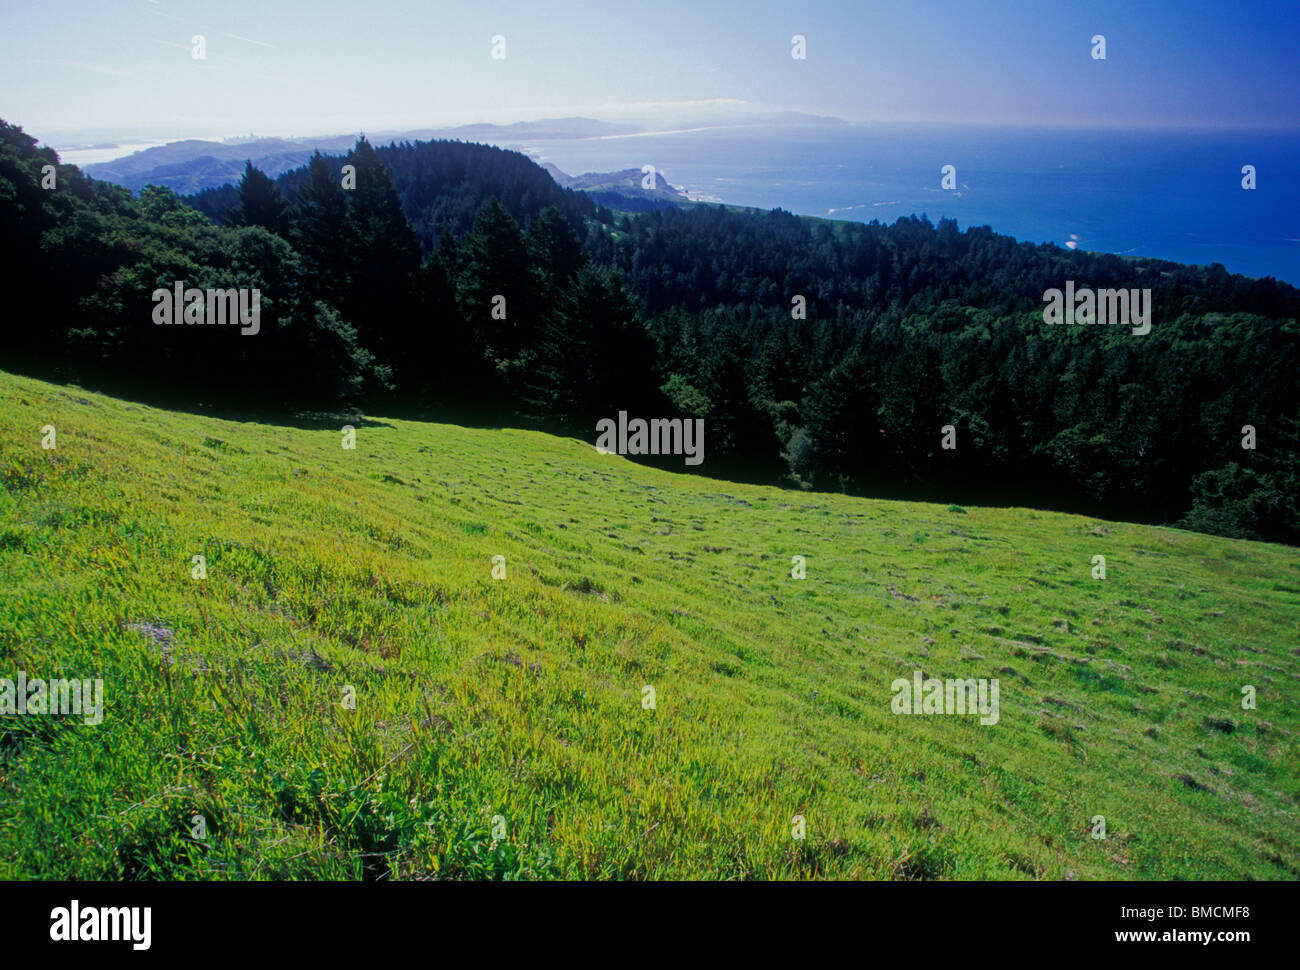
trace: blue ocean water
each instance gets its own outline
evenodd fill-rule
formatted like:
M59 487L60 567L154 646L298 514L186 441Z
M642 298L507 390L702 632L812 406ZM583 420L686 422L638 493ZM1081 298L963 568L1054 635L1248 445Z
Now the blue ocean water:
M725 127L636 135L539 142L527 147L538 157L571 174L654 165L670 183L728 203L843 219L890 222L903 215L955 218L961 228L983 224L1024 241L1072 244L1081 249L1154 257L1199 264L1222 263L1231 271L1251 276L1272 276L1300 286L1300 131L1222 131L1042 130L944 127L837 125ZM941 168L955 166L957 190L941 189ZM1242 189L1243 165L1255 166L1257 189Z

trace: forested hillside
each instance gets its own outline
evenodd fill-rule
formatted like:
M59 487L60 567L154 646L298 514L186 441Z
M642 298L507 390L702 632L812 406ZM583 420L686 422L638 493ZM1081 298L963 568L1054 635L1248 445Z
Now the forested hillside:
M321 158L274 181L249 166L239 187L203 193L189 205L168 190L148 187L137 197L59 164L56 189L42 188L43 167L56 159L15 126L0 127L0 226L9 254L0 273L24 309L3 348L3 366L188 406L295 411L365 406L468 420L529 423L594 438L594 421L618 414L703 417L708 439L703 474L871 494L1054 507L1238 536L1300 543L1300 398L1296 389L1300 292L1285 283L1234 276L1221 266L1195 267L1020 243L989 230L907 217L891 225L840 223L706 206L628 214L601 208L518 154L450 141L375 148L362 139L346 157ZM258 288L262 329L250 339L235 330L154 326L152 292L183 280L190 286ZM1043 293L1072 279L1080 286L1151 289L1153 329L1140 337L1126 327L1048 326L1043 320ZM355 187L342 187L344 164L355 167Z
M519 153L488 146L454 141L431 141L376 147L374 154L388 170L404 212L426 256L433 251L444 232L460 237L470 230L479 211L489 198L497 198L516 220L528 221L550 205L557 206L577 224L596 215L597 207L585 194L563 190L544 169ZM216 221L224 224L228 212L239 204L240 192L234 185L205 190L184 200ZM310 164L284 173L274 180L278 193L288 200L294 200L312 175ZM337 182L350 156L322 156L322 162Z

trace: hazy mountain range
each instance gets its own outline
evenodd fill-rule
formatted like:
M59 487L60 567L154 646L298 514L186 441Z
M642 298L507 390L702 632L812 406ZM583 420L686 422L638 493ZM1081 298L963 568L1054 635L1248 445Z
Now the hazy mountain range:
M359 136L352 134L297 138L251 137L216 140L187 139L153 147L117 159L83 166L87 175L138 191L147 184L166 186L183 195L238 182L248 161L272 177L305 164L316 150L335 155L349 150ZM392 142L445 139L479 142L526 151L529 142L627 136L656 130L644 122L617 123L582 117L570 117L501 125L477 124L446 128L367 132L368 140L377 145ZM594 173L571 177L550 166L560 185L594 191L618 186L632 189L634 195L644 194L674 201L686 201L686 196L657 177L657 188L647 193L640 188L640 172ZM725 116L707 119L712 125L793 124L837 124L840 120L790 112ZM591 184L574 184L586 178Z

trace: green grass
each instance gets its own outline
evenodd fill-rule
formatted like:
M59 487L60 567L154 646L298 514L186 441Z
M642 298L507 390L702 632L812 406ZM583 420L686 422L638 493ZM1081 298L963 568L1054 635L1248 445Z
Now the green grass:
M0 373L0 677L103 677L107 713L99 726L71 717L9 716L0 721L0 878L1233 878L1299 877L1296 747L1300 556L1294 549L1043 512L868 500L733 484L647 469L579 442L519 430L476 430L379 418L358 425L356 450L343 450L341 432L226 421L156 409ZM920 667L928 676L1000 679L1000 720L892 715L890 683ZM1244 684L1258 688L1258 710L1241 710ZM790 578L792 555L807 556L807 579ZM41 449L41 426L57 428L57 449ZM207 579L191 579L192 556L206 556ZM1095 554L1107 556L1107 579L1090 577ZM506 556L507 578L492 579L494 555ZM1105 816L1107 839L1092 839L1093 816ZM190 837L195 815L204 817L207 839ZM795 814L806 819L806 839L791 837ZM656 709L642 708L644 686L655 688Z

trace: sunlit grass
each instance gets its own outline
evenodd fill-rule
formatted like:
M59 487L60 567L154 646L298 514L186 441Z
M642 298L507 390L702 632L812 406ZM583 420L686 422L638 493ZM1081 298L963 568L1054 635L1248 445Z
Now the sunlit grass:
M358 424L356 450L343 450L341 431L233 422L173 413L0 373L0 677L103 677L107 715L97 727L72 718L6 716L0 722L0 878L1296 878L1299 874L1296 753L1300 556L1294 549L1044 512L866 500L740 485L643 468L579 442L516 430L476 430L379 418ZM1001 720L993 727L964 716L893 716L889 683L920 668L929 676L1000 679ZM790 578L792 555L807 556L807 579ZM1256 686L1258 710L1241 710L1241 688ZM1107 556L1107 579L1091 578L1095 554ZM57 448L41 449L42 426L56 427ZM207 579L191 579L193 556L206 557ZM491 578L494 555L506 557L506 579ZM806 818L807 839L792 838L794 815ZM1095 815L1106 817L1106 840L1091 837ZM642 708L644 686L655 688L655 710ZM190 837L200 815L208 837Z

